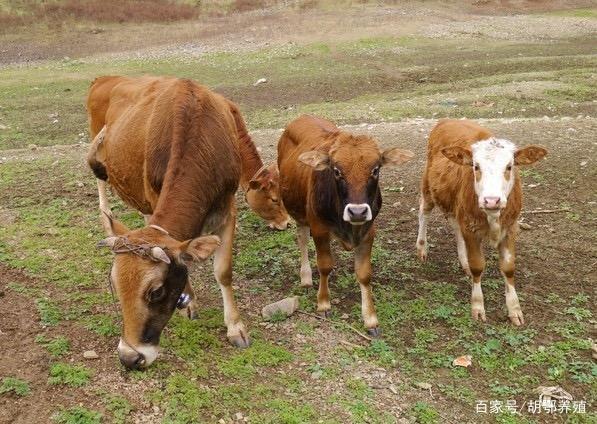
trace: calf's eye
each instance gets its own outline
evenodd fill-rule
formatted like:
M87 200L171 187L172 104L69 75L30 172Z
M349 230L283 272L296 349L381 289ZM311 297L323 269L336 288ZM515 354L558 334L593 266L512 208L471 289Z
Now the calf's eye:
M511 171L512 170L512 166L510 165L508 165L506 169L508 170L506 171Z
M474 170L477 171L481 170L480 169L480 167L479 166L475 164L474 166Z
M149 300L151 303L156 302L163 298L165 291L164 286L161 286L157 288L152 290L149 294Z
M334 172L334 176L337 178L342 178L342 172L337 168L335 167L333 168Z
M374 178L378 178L380 169L378 168L380 167L376 167L372 170L371 174Z

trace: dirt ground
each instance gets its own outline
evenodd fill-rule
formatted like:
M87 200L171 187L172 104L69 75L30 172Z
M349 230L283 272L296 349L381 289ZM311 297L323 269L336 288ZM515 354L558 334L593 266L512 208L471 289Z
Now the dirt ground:
M167 343L152 372L126 373L115 356L119 329L100 335L86 319L99 316L118 317L105 280L109 258L92 249L100 234L96 216L96 186L83 161L86 143L0 151L0 306L0 378L13 376L29 383L30 395L0 392L0 423L62 422L75 423L100 422L98 417L58 413L78 407L103 413L103 422L285 422L512 423L547 422L596 423L594 403L597 394L595 362L591 358L590 339L595 339L597 236L597 118L594 99L572 116L487 119L479 121L499 135L520 144L541 144L550 151L545 161L523 172L524 209L521 220L529 229L521 231L517 247L517 288L527 323L521 330L509 330L496 260L489 254L485 288L488 325L473 325L468 320L469 287L457 265L455 242L439 210L429 224L430 264L420 265L415 259L419 178L423 169L426 137L436 121L430 117L343 126L351 132L371 134L383 145L413 149L416 159L397 170L384 170L382 178L384 206L379 217L378 258L374 264L376 301L385 340L372 348L350 329L298 314L283 322L264 323L258 313L263 305L294 293L301 296L301 309L312 312L314 293L296 289L297 262L293 233L272 235L249 215L241 196L236 259L235 289L241 311L260 344L289 351L293 359L271 363L240 354L225 344L225 328L208 320L193 324L201 333L196 353L184 350L184 337L193 340L183 319L175 316L165 333ZM144 24L127 27L125 39L117 24L98 28L85 24L48 33L46 28L4 36L0 54L0 66L26 69L63 56L80 57L101 67L108 60L138 57L154 60L179 55L195 57L207 52L251 51L274 45L313 43L323 39L350 40L365 37L399 37L415 34L426 38L495 39L550 45L554 40L597 35L597 20L550 14L557 11L594 6L593 2L553 1L470 1L462 8L450 2L408 2L398 5L295 9L271 8L169 25ZM574 398L587 400L587 414L524 416L474 414L474 403L481 399L534 399L533 389L540 385L562 385ZM358 285L342 283L351 272L350 257L340 253L332 284L334 319L360 328ZM50 371L57 361L91 369L90 382L79 387L47 382ZM202 278L208 265L194 270L193 280L208 319L222 302L210 278ZM252 136L265 160L274 160L279 128L252 130ZM464 375L450 366L452 357L474 350L473 367ZM65 336L71 344L65 352L54 358L40 340L52 340ZM39 299L55 303L59 319L54 324ZM252 367L231 375L231 359L243 360ZM194 386L184 392L171 379L180 375ZM94 349L100 359L84 361L82 352ZM453 307L447 319L432 315ZM117 210L136 223L136 214ZM267 106L267 94L253 101ZM196 411L184 416L185 404ZM259 244L259 239L272 240L272 245Z

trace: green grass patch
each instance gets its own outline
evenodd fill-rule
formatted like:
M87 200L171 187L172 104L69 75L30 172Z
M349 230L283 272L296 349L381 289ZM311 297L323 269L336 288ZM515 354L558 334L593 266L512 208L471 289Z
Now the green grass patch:
M38 335L35 339L36 343L37 343L44 347L53 358L57 358L65 355L69 352L70 348L70 342L67 337L62 336L58 336L52 339L49 339L42 335Z
M55 385L64 385L72 387L79 387L85 385L89 382L92 375L92 371L84 366L82 365L73 365L65 363L55 363L50 366L48 384Z
M26 396L30 394L31 390L27 381L13 377L4 377L0 385L0 395L11 393L15 394L17 396L22 397Z
M53 421L58 424L100 424L102 420L102 413L80 406L74 406L69 408L63 408L52 416Z
M274 367L292 360L293 356L289 351L282 347L273 345L267 342L259 340L254 340L252 345L248 348L224 360L219 362L218 367L221 373L227 377L236 378L246 378L254 375L257 367Z
M60 308L51 300L47 298L40 298L35 301L40 317L40 322L44 325L51 326L55 326L61 321L62 317L62 313Z

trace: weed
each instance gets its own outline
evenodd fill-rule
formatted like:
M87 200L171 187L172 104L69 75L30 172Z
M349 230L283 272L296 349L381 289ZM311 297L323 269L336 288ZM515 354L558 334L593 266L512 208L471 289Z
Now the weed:
M293 357L291 353L282 347L275 346L263 341L257 340L248 348L219 363L218 368L225 376L238 378L249 377L255 373L256 367L273 367L285 362L290 361Z
M102 418L102 414L96 411L85 408L81 406L75 406L66 409L62 409L51 417L53 421L58 424L99 424Z
M569 315L573 316L577 321L585 321L590 318L592 317L592 312L589 310L584 308L573 306L566 308L564 312Z
M91 314L83 318L83 324L85 328L97 334L102 336L109 337L116 336L120 334L120 327L116 323L114 318L112 315L104 314Z
M38 335L35 340L39 344L45 348L51 356L55 358L60 357L64 355L69 352L70 346L70 342L66 337L62 336L58 336L51 340L42 335Z
M155 392L153 396L155 401L160 402L163 406L165 410L164 422L173 423L179 423L202 422L201 413L203 409L212 404L212 394L206 389L200 388L186 376L180 373L176 373L171 375L167 378L164 390Z
M65 363L53 363L50 368L48 383L54 385L66 385L72 387L79 387L88 383L92 375L92 371L82 365L72 365Z
M27 396L31 390L27 381L12 377L4 377L0 385L0 394L12 393L11 392L20 397Z
M127 399L119 395L113 394L109 394L105 396L105 401L106 409L112 413L113 419L113 424L125 424L126 418L134 409Z
M417 423L424 424L433 424L439 422L439 414L432 406L425 402L419 401L412 407L411 411Z
M40 321L43 325L52 326L56 325L60 322L62 318L62 314L60 309L54 302L47 298L40 298L35 301L40 315Z

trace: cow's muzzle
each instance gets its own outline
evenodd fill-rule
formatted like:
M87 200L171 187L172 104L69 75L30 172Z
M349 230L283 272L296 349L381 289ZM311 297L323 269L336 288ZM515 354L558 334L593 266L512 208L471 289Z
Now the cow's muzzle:
M357 204L350 203L345 206L343 216L343 220L352 224L353 225L361 225L365 223L372 220L372 212L370 207L367 203Z

